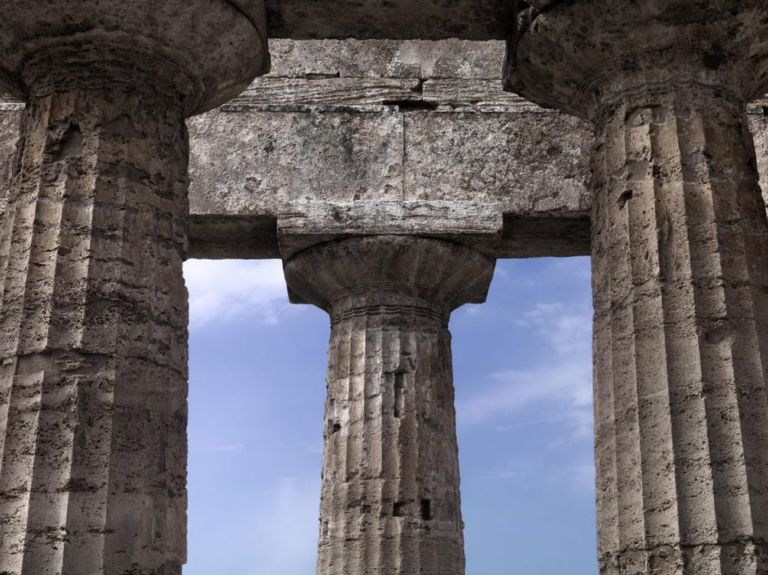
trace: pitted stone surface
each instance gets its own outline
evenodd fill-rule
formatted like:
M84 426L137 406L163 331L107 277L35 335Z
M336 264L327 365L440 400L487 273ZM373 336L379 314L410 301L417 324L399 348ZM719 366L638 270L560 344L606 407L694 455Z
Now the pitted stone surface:
M270 37L302 39L315 38L358 38L433 39L456 38L476 40L505 39L514 3L503 0L368 0L363 2L356 0L267 0Z
M243 96L215 112L192 119L191 208L193 213L192 256L230 254L251 257L254 236L272 244L257 253L279 257L274 221L293 213L297 201L306 206L316 202L318 214L336 203L343 212L363 214L371 202L403 202L403 212L413 208L430 221L429 230L441 229L441 235L462 234L453 224L466 217L472 203L482 207L476 218L483 219L486 208L493 205L508 224L495 249L498 256L583 254L588 251L587 153L592 137L580 121L543 110L501 91L499 78L503 55L503 43L449 40L440 42L352 41L272 41L273 73L255 82ZM357 218L348 232L363 232ZM207 222L208 214L229 217ZM449 208L455 200L456 214Z
M634 91L642 91L649 85L668 86L690 83L712 87L748 101L763 95L768 89L768 62L764 57L764 47L768 40L765 7L763 0L658 0L647 2L611 2L604 0L580 0L554 3L545 10L529 9L515 20L518 28L511 42L505 69L505 84L508 89L538 103L591 119L606 111L612 96Z
M701 94L671 96L648 107L641 100L628 101L605 127L605 146L597 157L593 234L595 326L596 429L600 555L602 573L762 574L768 571L768 501L765 496L768 479L768 396L766 389L768 354L768 225L754 170L752 141L744 126L739 106L723 105Z
M382 236L327 243L302 252L285 262L285 271L290 290L329 312L332 322L325 416L325 445L317 575L464 575L464 558L450 342L448 318L452 310L468 301L484 301L493 272L494 261L473 250L446 242L403 236Z
M543 104L554 105L593 121L598 135L593 161L592 248L595 319L594 346L597 487L600 570L603 575L758 575L768 572L768 458L764 449L768 439L768 221L759 185L758 164L747 118L747 102L765 90L765 9L761 2L741 1L614 3L608 0L579 0L527 13L508 54L508 86ZM764 135L758 132L761 150L765 148Z
M27 106L2 117L4 125L18 124L21 138L0 224L0 572L4 575L179 575L186 560L187 295L181 270L187 247L187 173L189 149L184 117L226 100L262 69L266 59L258 11L249 17L240 8L263 6L257 1L241 1L239 9L222 1L167 2L160 6L139 0L118 3L83 0L58 0L46 3L7 2L0 6L0 85L27 99Z
M122 0L118 2L105 2L98 0L47 0L44 10L38 3L21 0L9 0L0 5L0 90L23 101L32 89L42 89L47 81L55 80L59 86L67 78L73 86L84 81L74 69L81 68L85 77L96 78L104 74L131 83L131 75L149 74L155 81L179 88L187 84L191 85L185 94L185 108L188 114L201 112L226 102L247 87L254 77L269 70L264 0L207 0L203 1L167 0L160 4L152 0ZM41 58L45 61L45 79L34 77L34 61ZM57 61L58 67L49 67L50 61Z
M88 572L115 575L179 575L185 559L186 488L187 298L182 275L185 242L187 142L181 106L128 92L75 91L35 99L27 110L19 153L21 171L16 178L0 235L1 304L0 320L0 572L11 575L81 575Z

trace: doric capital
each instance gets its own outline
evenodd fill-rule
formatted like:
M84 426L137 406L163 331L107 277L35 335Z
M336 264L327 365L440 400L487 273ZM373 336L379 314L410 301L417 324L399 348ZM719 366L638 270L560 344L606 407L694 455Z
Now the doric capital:
M295 301L311 303L329 312L335 321L351 315L365 314L378 310L397 314L399 310L419 310L446 322L451 311L466 303L481 303L485 300L495 266L494 260L471 248L445 241L407 236L374 236L349 239L319 245L301 252L287 261L284 266L287 282Z
M74 88L100 88L115 84L125 84L139 90L149 88L178 99L188 115L199 113L224 103L245 89L254 78L269 69L266 26L266 12L263 0L124 0L118 2L93 0L52 0L46 3L10 0L0 5L0 91L21 99Z
M762 0L658 0L635 2L608 0L577 0L566 2L538 2L527 8L524 2L516 20L517 28L510 43L505 73L505 89L518 93L535 102L590 119L600 110L624 94L656 87L693 89L699 92L714 91L732 99L747 101L765 92L768 85L768 27L764 26L768 10Z

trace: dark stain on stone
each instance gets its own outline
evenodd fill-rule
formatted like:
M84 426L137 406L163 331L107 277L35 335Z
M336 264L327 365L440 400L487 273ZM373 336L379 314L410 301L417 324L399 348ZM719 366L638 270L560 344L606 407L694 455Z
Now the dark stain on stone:
M78 125L71 125L63 137L57 151L54 156L54 161L62 161L74 157L78 157L81 155L83 142L82 133Z
M727 54L719 44L713 44L710 50L706 52L702 55L704 67L710 70L717 70L727 59Z
M431 500L427 499L421 499L421 518L425 521L429 521L433 519L432 508Z
M141 137L141 132L137 129L131 119L126 115L120 115L116 119L102 125L102 130L108 133L120 135L130 139Z
M730 341L731 337L731 330L726 326L718 326L718 327L708 330L704 333L704 338L707 344L713 345L717 345L727 341Z
M623 209L628 201L632 199L633 195L633 190L626 190L619 196L618 201L619 209Z

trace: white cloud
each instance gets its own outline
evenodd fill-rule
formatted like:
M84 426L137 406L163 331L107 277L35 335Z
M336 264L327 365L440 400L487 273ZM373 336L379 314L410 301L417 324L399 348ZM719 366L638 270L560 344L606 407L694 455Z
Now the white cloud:
M515 323L520 327L531 330L542 343L545 358L549 352L550 360L528 367L503 371L492 375L492 385L480 393L464 401L458 410L461 423L476 424L499 420L506 416L531 413L536 405L537 421L557 422L566 424L580 436L590 435L592 425L591 313L589 309L568 307L561 303L540 303ZM513 422L501 426L502 430L531 422Z
M287 298L287 290L280 261L275 260L261 261L231 260L190 260L184 264L184 274L190 296L190 320L192 325L199 325L214 321L225 321L246 316L265 323L277 323L281 315L292 309Z

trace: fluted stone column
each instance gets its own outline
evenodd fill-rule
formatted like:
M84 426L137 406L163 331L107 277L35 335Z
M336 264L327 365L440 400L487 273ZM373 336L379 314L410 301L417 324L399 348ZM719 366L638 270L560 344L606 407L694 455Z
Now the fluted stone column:
M595 415L600 570L605 574L763 575L768 572L768 221L758 182L754 149L745 114L746 101L766 91L766 8L762 2L748 0L624 2L583 0L525 12L509 60L509 87L538 102L555 106L593 121L599 141L594 155L593 244Z
M471 249L443 241L402 236L382 236L338 241L311 248L291 258L284 267L291 291L329 312L332 321L324 431L325 440L318 568L318 575L464 575L464 558L450 341L449 312L467 302L483 302L493 273L494 261Z
M263 32L233 6L222 1L167 2L161 7L149 2L108 2L60 0L53 2L6 2L0 9L0 74L5 88L27 100L15 178L0 231L0 572L4 575L180 575L186 552L187 295L182 275L186 241L188 147L184 118L219 102L244 85L265 66Z

